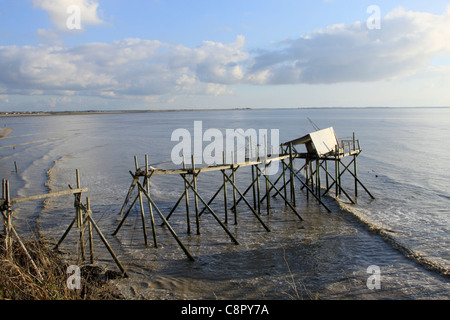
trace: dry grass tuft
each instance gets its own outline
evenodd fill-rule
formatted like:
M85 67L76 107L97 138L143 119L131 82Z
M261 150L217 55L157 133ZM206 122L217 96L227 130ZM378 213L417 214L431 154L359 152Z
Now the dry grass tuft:
M77 290L72 290L68 289L66 282L70 275L66 273L68 265L57 252L53 251L45 240L33 240L24 242L24 244L40 272L44 281L40 280L28 257L18 243L14 243L10 252L6 252L4 245L4 239L0 237L0 299L9 300L109 300L122 299L116 288L101 275L101 269L97 267L87 266L81 268L81 289Z

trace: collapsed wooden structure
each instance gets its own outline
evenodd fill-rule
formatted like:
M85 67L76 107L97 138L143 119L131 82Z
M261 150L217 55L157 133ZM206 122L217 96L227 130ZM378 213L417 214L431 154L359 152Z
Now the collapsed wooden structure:
M336 198L343 194L351 203L355 204L359 185L365 190L370 197L374 198L357 176L357 157L361 152L360 144L353 133L353 139L345 140L338 140L332 128L316 131L294 140L282 143L278 154L269 154L266 146L263 154L255 153L250 139L247 153L244 162L234 163L233 155L231 163L226 163L224 154L222 163L203 167L196 167L193 154L189 168L184 160L182 169L159 169L149 165L148 155L145 156L145 166L140 168L135 155L135 171L130 173L132 180L120 212L122 218L113 235L118 233L133 208L139 202L145 246L149 246L144 206L144 200L148 203L154 246L158 247L154 210L163 222L186 255L192 261L194 258L170 224L169 219L184 199L185 204L187 232L191 234L191 211L195 216L196 233L200 235L200 216L205 213L211 214L233 243L238 244L237 240L227 227L230 210L234 215L234 224L238 223L237 207L240 203L250 210L257 221L268 233L272 230L261 218L261 212L265 203L267 214L270 214L271 198L279 196L290 210L299 220L303 220L296 208L296 184L302 190L306 190L307 199L312 197L329 212L331 212L322 199L324 195L329 194L334 188ZM184 190L166 216L151 197L150 180L155 175L177 175L181 177L180 183L184 184ZM211 198L205 199L198 187L198 179L205 172L216 172L223 177L221 184ZM244 188L237 186L235 175L244 168L251 168L251 182ZM347 171L354 180L354 198L344 189L343 176ZM212 209L212 204L222 192L223 222L216 209ZM276 177L267 174L267 168L273 163L281 164L281 172ZM295 149L300 145L306 146L306 152L299 152ZM305 161L299 170L294 163L298 160ZM191 208L190 194L194 199L194 207ZM232 197L227 194L231 187ZM345 159L351 159L346 164ZM329 161L335 165L329 166ZM203 206L200 211L200 202Z
M0 200L0 210L3 218L4 230L4 243L6 252L10 254L14 237L30 261L37 275L39 281L43 280L41 273L27 250L19 235L15 229L13 223L13 205L21 202L51 198L69 195L74 195L75 216L62 236L54 248L55 250L58 249L74 225L77 225L79 236L79 257L81 262L85 262L86 258L85 251L86 228L88 233L87 235L89 243L90 259L90 263L94 264L94 253L93 234L92 229L95 229L98 235L117 265L121 272L122 276L127 276L126 270L116 255L93 218L90 203L89 197L86 197L86 205L82 201L82 193L89 190L86 188L82 188L80 184L80 178L79 171L77 168L76 173L76 180L77 186L74 190L69 184L69 190L65 190L30 196L10 198L10 190L9 181L5 179L2 180L2 197Z

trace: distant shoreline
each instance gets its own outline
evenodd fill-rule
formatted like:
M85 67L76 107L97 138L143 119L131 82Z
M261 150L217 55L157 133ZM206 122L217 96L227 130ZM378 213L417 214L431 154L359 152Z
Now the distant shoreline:
M181 109L159 110L98 110L76 111L38 111L34 112L30 111L16 112L0 112L0 116L38 116L61 115L75 115L98 114L115 114L138 113L150 113L173 112L183 112L206 111L228 111L251 110L257 110L259 109L243 108L238 108L234 109Z
M0 117L17 116L40 116L63 115L76 115L99 114L115 114L138 113L150 113L173 112L190 112L221 111L245 111L278 110L310 110L333 109L421 109L425 108L434 109L441 109L450 108L450 106L440 106L442 107L435 106L425 107L427 106L417 107L379 107L373 106L375 107L309 107L287 108L226 108L210 109L206 108L196 109L179 109L157 110L99 110L69 111L16 111L7 112L9 111L0 112Z

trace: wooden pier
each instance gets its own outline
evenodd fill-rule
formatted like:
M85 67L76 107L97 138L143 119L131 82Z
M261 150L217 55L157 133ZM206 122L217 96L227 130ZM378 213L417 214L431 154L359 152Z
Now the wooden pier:
M222 163L200 167L196 165L192 154L189 166L183 158L182 168L164 169L149 165L149 156L145 155L145 165L140 168L136 155L134 171L129 171L131 182L119 213L121 218L112 235L117 235L131 212L138 202L145 246L158 247L157 227L166 228L190 261L195 259L170 223L173 213L179 208L185 212L187 233L201 235L200 217L209 214L234 245L239 245L238 240L228 227L230 223L238 224L240 206L252 214L249 216L267 232L271 232L270 226L262 219L263 209L267 215L273 214L271 201L279 197L294 219L304 221L297 207L298 197L302 191L307 200L315 201L327 211L332 212L322 199L327 195L339 198L343 197L351 203L356 204L360 186L373 199L372 195L359 179L357 172L357 158L361 151L360 143L353 134L353 139L341 140L337 139L333 127L309 133L305 136L280 144L278 153L269 153L266 142L262 154L259 147L254 148L250 138L244 162L236 162L234 153L228 163L223 153ZM58 248L72 228L76 225L79 235L79 250L82 260L85 260L84 240L86 228L90 246L91 264L94 260L92 228L96 231L103 243L121 271L124 276L128 274L101 232L93 218L89 198L83 203L80 196L88 189L81 186L79 173L76 169L76 188L51 193L11 199L9 195L9 182L3 179L3 190L0 206L3 219L5 235L5 248L10 247L12 236L21 244L20 238L12 223L13 211L11 206L20 202L74 194L75 216L54 248ZM164 212L153 199L149 180L158 175L178 176L180 187L174 190L183 190L169 211ZM214 180L220 185L214 190L200 191L199 180L208 173L217 175ZM352 180L353 196L344 180L345 176ZM147 221L150 217L152 243L149 240ZM248 179L246 183L238 183L238 174ZM157 226L155 220L155 213L163 223ZM278 170L269 170L273 164L277 166ZM305 150L297 151L302 146ZM145 216L148 209L149 217Z
M149 244L144 206L144 199L148 204L154 247L158 246L156 227L154 216L155 211L163 222L162 226L167 227L173 237L189 259L194 261L194 258L170 224L169 220L177 208L181 206L184 198L187 233L191 233L191 215L195 215L195 233L201 235L200 218L201 214L210 214L234 244L240 244L227 226L230 222L229 213L233 213L234 224L238 224L238 205L250 210L256 220L268 233L272 229L261 219L262 209L265 205L267 214L271 213L271 198L279 196L296 219L303 220L296 207L298 190L303 190L307 198L313 198L330 213L331 211L322 200L324 196L333 192L336 197L344 196L354 205L360 185L370 197L374 198L357 176L357 158L361 151L360 144L353 133L353 139L340 141L336 138L333 128L327 128L281 144L279 154L270 154L266 151L263 155L253 152L251 141L244 162L235 163L233 157L230 163L226 163L224 154L222 163L197 168L192 155L190 167L183 160L183 167L175 169L161 169L149 165L148 155L145 156L145 166L140 168L135 155L135 171L130 171L131 183L119 214L122 218L113 235L118 233L135 205L139 203L145 246ZM152 198L149 179L157 175L175 175L180 177L179 183L184 190L169 211L165 215ZM211 198L207 199L198 187L198 180L206 173L215 173L219 175L218 181L223 181ZM247 185L238 187L235 176L246 168L251 171L246 174L251 177ZM354 197L344 188L343 181L345 172L354 182ZM272 164L281 165L281 170L276 175L269 175L267 169ZM213 204L220 195L222 207L219 213ZM298 152L295 148L303 144L306 148L305 152ZM302 161L303 165L299 169L295 162ZM193 205L189 195L194 198Z

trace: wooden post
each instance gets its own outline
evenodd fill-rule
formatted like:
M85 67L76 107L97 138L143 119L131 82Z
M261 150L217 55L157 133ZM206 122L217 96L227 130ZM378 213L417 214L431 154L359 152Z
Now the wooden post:
M194 155L191 155L192 163L193 182L194 186L194 200L195 206L196 218L197 234L200 234L199 215L198 206L197 187L197 174L195 168L195 162Z
M257 212L260 216L261 212L261 207L260 186L260 173L259 169L258 164L255 165L256 175L256 183L257 201Z
M212 209L203 198L199 195L197 190L194 187L193 191L200 200L210 212L216 220L226 232L235 243L235 244L239 244L235 237L234 237L225 225L221 222L219 218ZM191 189L192 189L192 185L190 184L189 183L184 176L182 176L185 181L189 184Z
M282 161L283 173L282 171L283 179L283 185L284 191L283 189L284 194L285 204L286 205L288 204L287 197L286 179L285 170L286 172L285 168L285 164L284 160L280 160Z
M117 265L121 271L123 276L128 277L127 273L125 269L116 255L110 246L106 239L97 225L90 215L86 217L89 219L97 233L106 247L109 252L113 258Z
M291 194L291 201L294 207L296 207L295 190L294 176L293 157L293 150L292 143L289 143L289 150L290 168L290 176Z
M266 208L268 216L270 213L270 193L268 177L267 173L268 169L268 165L267 160L268 154L267 139L266 135L264 135L265 151L265 157L264 155L265 163L264 173L266 180L265 178L266 190L266 204L267 208Z
M355 202L347 193L344 188L340 187L341 192L344 193L344 194L352 204L355 204ZM331 184L323 194L324 196L332 187L332 186L336 184L336 179L335 181L332 176L331 174L327 172L327 173L330 177L330 178L334 180L333 183ZM342 172L340 172L341 176L348 168L351 164L350 162L347 167L346 166ZM352 174L350 171L349 172Z
M137 195L127 211L123 217L121 221L116 229L113 233L112 236L116 235L123 224L131 211L139 198L139 195Z
M189 234L191 233L190 218L189 203L188 188L186 182L184 183L185 191L185 201L186 209L187 227L187 233ZM186 168L185 158L183 154L183 169L187 169Z
M137 182L138 188L142 191L143 191L144 196L146 196L148 200L153 206L160 217L168 228L174 238L190 260L193 261L195 260L188 250L181 241L178 236L173 229L162 213L148 194L144 189L140 183L139 181ZM182 178L186 181L185 177Z
M88 219L88 229L89 235L90 253L90 260L91 264L94 264L94 249L92 231L92 224L91 219ZM90 202L89 197L86 198L86 202L87 210L86 215L91 217L92 216L92 212L90 206Z
M319 202L320 203L325 207L328 212L331 212L331 210L324 204L322 200L318 198L316 194L315 194L313 190L309 190L312 196L314 196ZM293 172L295 176L301 183L305 188L309 189L309 186L298 177L297 173Z
M305 160L305 172L306 184L309 184L309 161L308 156ZM306 197L308 201L309 199L309 189L307 189L306 193Z
M156 247L158 247L157 241L155 221L154 220L153 209L150 203L148 203L151 221L152 231L154 243L155 248ZM148 156L146 153L145 158L145 167L146 167L145 171L146 189L148 194L150 194L150 184L149 165Z
M249 208L251 210L258 220L269 233L271 231L264 223L259 216L260 214L256 212L245 197L236 186L233 182L228 176L224 175L229 182L230 182L232 186L240 195Z
M317 180L316 184L317 192L318 197L321 198L321 188L320 165L320 160L318 157L316 160L316 176Z
M224 203L225 219L225 223L228 223L228 208L227 189L227 181L225 177L224 178L225 172L225 170L221 170L223 174L223 180L224 198ZM226 158L224 150L222 153L223 157L223 163L225 166L226 162Z
M142 195L140 191L138 189L139 201L141 212L141 219L143 228L144 240L146 246L148 245L148 241L147 234L145 219L145 215L143 203ZM136 172L139 168L137 158L137 156L134 156Z
M237 210L236 193L235 188L233 188L233 199L234 207L233 205L234 211L234 222L236 226L237 224ZM235 162L234 156L234 152L232 150L231 154L232 162L232 168L231 166L232 172L232 181L234 185L235 183L235 170L234 166Z
M30 261L37 274L38 278L38 279L42 284L43 278L40 272L25 246L21 240L15 229L13 225L11 223L10 234L7 236L11 239L13 234L25 254ZM8 244L8 250L7 254L11 260L12 258L12 251L11 249L12 241L11 244ZM6 210L7 212L1 211L4 220L8 220L7 214L8 216L8 211L12 211L10 210Z
M339 185L338 180L339 182L339 177L340 173L339 172L339 165L338 160L339 162L339 145L336 145L335 150L335 194L337 198L339 195Z
M267 176L265 176L266 179L278 193L285 201L288 205L301 221L303 221L303 220L297 212L295 208L296 207L293 207L281 193L279 189L278 191L278 188L276 188L275 184L274 184L269 180ZM259 168L258 169L259 171Z
M81 193L78 193L76 199L76 210L78 222L79 236L80 247L81 253L81 260L85 262L85 255L84 238L83 217L82 211L81 208ZM76 177L77 189L81 188L79 169L76 169Z
M130 200L132 193L135 187L137 182L139 179L140 178L136 175L131 184L124 202L123 204L120 212L119 215L122 216L124 212L129 200Z
M257 207L256 202L257 201L256 196L256 191L255 186L253 183L252 185L253 199L254 209L256 210ZM252 161L253 159L253 149L252 138L250 135L249 140L250 147L249 145L250 153L250 159L248 160ZM252 164L251 169L252 181L256 180L255 179L255 168Z

